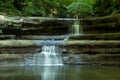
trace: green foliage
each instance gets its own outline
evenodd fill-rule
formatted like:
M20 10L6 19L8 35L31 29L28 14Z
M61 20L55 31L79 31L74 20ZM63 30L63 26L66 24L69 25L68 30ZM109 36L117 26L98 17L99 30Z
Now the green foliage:
M34 6L35 6L37 7L33 10L37 10L35 11L36 13L38 9L40 11L38 11L41 16L43 16L47 17L45 16L50 17L73 17L74 13L74 12L78 14L81 13L81 14L80 18L81 16L85 16L89 15L89 16L94 13L91 12L93 12L92 9L92 5L93 5L95 0L45 0L39 1L41 0L34 0L37 2L34 2ZM37 12L36 14L38 14ZM76 11L73 11L74 10ZM84 14L86 15L83 15Z
M27 6L23 9L22 13L24 14L22 15L28 16L36 13L34 5L35 4L31 1L27 1L26 4Z
M10 15L19 15L21 13L14 7L13 2L15 0L8 0L10 1L6 0L0 0L0 13L6 13Z
M83 17L90 16L94 14L93 12L93 8L92 5L87 3L87 2L82 1L80 2L74 2L70 4L67 8L70 15L70 16L79 17Z
M80 17L84 17L93 16L91 15L95 14L95 16L103 16L113 14L111 13L115 12L119 13L120 11L120 4L119 6L120 0L107 0L109 1L103 0L0 0L0 14L6 13L6 15L12 15L16 16L14 15L23 16L35 16L52 17L76 17L76 16Z
M0 28L0 34L4 33L3 32L2 28L1 30Z
M97 16L103 16L112 14L116 9L119 13L120 11L120 4L119 6L120 0L107 0L109 1L103 0L0 0L0 13L7 13L7 15L12 15L29 16L36 16L53 17L74 17L75 15L81 17L86 17L90 16L94 14ZM13 2L17 1L16 2L16 3Z
M0 12L3 13L7 13L9 15L14 15L29 16L37 16L52 17L73 17L73 15L77 13L77 14L80 13L81 13L81 16L84 16L92 14L92 4L93 4L95 0L0 0L0 5L3 7L0 7ZM86 13L85 14L85 15L82 14ZM91 8L88 8L89 7ZM73 11L74 10L76 11Z
M94 7L95 14L102 16L109 14L111 14L113 10L114 9L110 6L112 6L112 2L111 1L113 0L107 0L109 1L103 0L97 0L95 6L94 4L95 8Z
M113 12L119 13L120 11L120 4L119 6L120 0L107 0L109 1L103 0L96 0L96 2L94 6L94 12L96 16L104 16L112 14ZM116 11L117 11L118 12L116 12Z

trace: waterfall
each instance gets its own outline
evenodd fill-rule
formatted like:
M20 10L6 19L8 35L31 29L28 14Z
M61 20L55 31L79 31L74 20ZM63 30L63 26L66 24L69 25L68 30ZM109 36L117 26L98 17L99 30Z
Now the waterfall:
M31 56L26 57L25 66L27 65L28 66L59 66L63 65L62 60L62 55L63 49L60 47L65 44L67 39L68 39L69 35L65 36L67 35L61 37L63 37L63 40L55 40L58 36L49 36L47 37L52 38L54 39L46 40L40 40L42 41L35 40L33 41L34 43L35 44L43 47L38 50L40 51L36 53L36 52ZM54 38L52 37L56 37Z
M78 35L83 33L83 30L81 24L80 26L80 21L76 20L76 22L75 20L70 30L70 33L73 34Z
M35 63L35 65L48 66L62 65L63 65L62 62L62 51L60 47L56 45L43 45L42 48L42 52L40 53L36 53L34 57Z

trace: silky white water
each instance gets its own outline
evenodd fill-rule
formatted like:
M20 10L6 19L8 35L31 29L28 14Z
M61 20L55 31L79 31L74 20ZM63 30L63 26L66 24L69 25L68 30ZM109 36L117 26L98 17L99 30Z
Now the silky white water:
M83 30L81 25L80 22L81 21L74 21L74 22L70 30L70 33L73 34L77 35L82 34L83 34Z
M61 56L62 53L61 48L59 46L53 45L43 45L42 48L42 52L40 53L36 53L34 57L35 63L35 65L46 66L52 66L59 65L63 65L62 60L62 54Z

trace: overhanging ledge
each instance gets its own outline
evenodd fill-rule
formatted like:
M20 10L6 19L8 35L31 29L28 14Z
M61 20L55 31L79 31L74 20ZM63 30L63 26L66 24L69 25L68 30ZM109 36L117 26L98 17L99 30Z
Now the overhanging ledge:
M50 44L55 45L70 46L76 46L76 45L83 48L84 46L87 47L85 46L91 47L89 46L93 47L97 47L95 46L100 47L119 47L120 45L120 41L118 40L70 40L66 41L62 40L56 40L53 42L49 40L50 41L38 40L0 40L0 48L4 48L17 47L39 47L45 44L45 45Z

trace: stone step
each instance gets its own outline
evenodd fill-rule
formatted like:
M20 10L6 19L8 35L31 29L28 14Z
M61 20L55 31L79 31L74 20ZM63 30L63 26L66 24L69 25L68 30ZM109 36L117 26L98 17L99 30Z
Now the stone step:
M58 45L68 47L66 46L73 47L80 47L80 48L84 47L87 48L85 47L98 48L104 48L102 47L107 48L119 48L120 46L120 41L118 40L70 40L66 41L62 40L54 40L56 41L52 40L51 41L49 40L50 41L38 40L0 40L0 48L6 47L4 48L11 47L40 47L40 46L49 44L52 45Z

